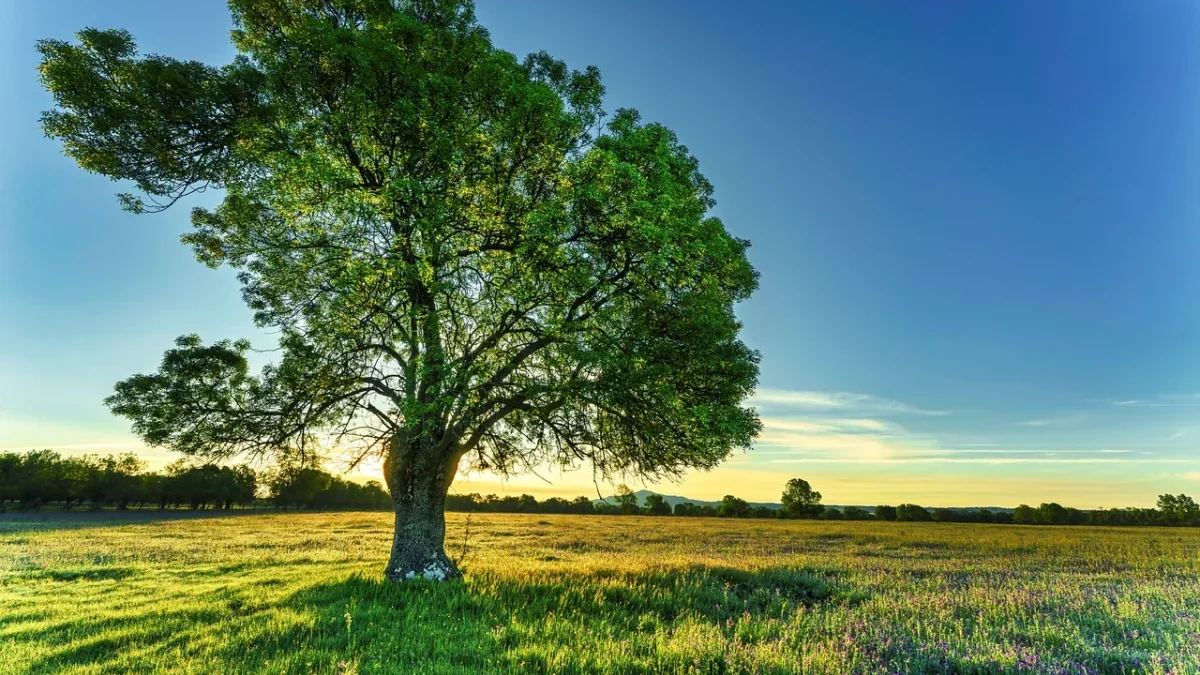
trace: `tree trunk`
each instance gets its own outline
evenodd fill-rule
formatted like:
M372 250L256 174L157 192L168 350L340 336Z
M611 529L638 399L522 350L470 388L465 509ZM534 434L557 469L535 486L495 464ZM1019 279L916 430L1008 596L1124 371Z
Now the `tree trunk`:
M419 577L440 581L460 578L461 574L453 560L448 557L444 549L445 531L444 507L447 492L457 467L457 461L441 456L427 443L406 444L400 436L396 438L384 463L384 472L393 502L395 514L394 539L385 575L393 581L402 581Z

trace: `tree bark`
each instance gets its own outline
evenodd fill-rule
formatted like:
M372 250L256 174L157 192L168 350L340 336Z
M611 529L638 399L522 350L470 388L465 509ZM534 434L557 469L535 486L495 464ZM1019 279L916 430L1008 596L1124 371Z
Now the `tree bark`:
M439 581L461 578L461 574L453 560L448 557L444 549L445 531L444 507L447 492L458 463L442 456L429 443L406 443L402 436L397 436L384 463L384 474L392 497L395 514L394 538L389 561L384 574L393 581L403 581L419 577Z

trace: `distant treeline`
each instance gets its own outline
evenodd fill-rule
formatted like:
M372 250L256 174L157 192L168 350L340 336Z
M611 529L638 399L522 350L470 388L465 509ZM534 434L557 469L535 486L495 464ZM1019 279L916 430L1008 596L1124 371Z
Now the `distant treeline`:
M177 462L161 472L145 472L145 463L133 455L64 457L54 451L42 450L21 454L0 452L0 512L14 505L23 510L33 510L52 505L68 510L81 507L152 508L228 509L263 505L285 508L374 509L390 508L391 499L377 481L361 484L339 478L317 468L287 467L260 473L247 466L193 465Z
M916 504L882 505L869 509L855 506L827 507L812 502L792 509L751 504L733 495L726 495L716 506L682 502L672 506L661 495L650 494L641 502L633 492L621 491L610 501L594 501L582 496L573 499L551 498L540 501L531 495L507 496L468 494L452 494L447 499L446 507L448 511L515 513L629 515L668 515L688 517L848 520L872 520L906 522L941 522L1048 525L1171 526L1200 526L1200 508L1192 498L1185 495L1161 495L1156 509L1140 508L1081 510L1046 502L1035 508L1023 504L1013 511L977 509L927 508Z
M12 507L33 510L52 505L69 510L75 508L156 508L225 509L254 507L379 510L391 508L391 499L378 481L357 484L313 467L282 467L258 473L249 466L195 465L177 461L160 472L147 472L145 463L133 455L64 457L50 449L24 453L0 452L0 512ZM582 496L571 499L554 497L539 501L531 495L507 496L451 493L446 500L447 511L472 512L620 515L652 515L698 517L985 523L1035 525L1200 526L1200 507L1189 495L1160 495L1156 508L1081 510L1046 502L1035 508L1023 504L1011 512L982 509L925 508L916 504L882 505L870 509L857 507L829 507L819 504L822 496L801 479L792 479L783 493L781 507L755 505L729 494L715 505L681 502L672 506L662 495L650 494L643 500L623 486L611 501L594 501Z

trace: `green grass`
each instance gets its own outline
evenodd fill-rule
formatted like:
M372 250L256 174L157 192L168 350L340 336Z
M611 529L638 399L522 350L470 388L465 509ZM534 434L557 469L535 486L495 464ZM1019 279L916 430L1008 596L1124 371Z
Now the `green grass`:
M1184 529L1113 529L934 524L785 522L670 518L489 515L472 517L465 583L387 584L380 575L390 540L390 517L386 513L267 514L129 523L81 514L51 521L0 520L0 673L897 673L1200 673L1200 531ZM454 556L462 546L465 516L452 513L448 540Z

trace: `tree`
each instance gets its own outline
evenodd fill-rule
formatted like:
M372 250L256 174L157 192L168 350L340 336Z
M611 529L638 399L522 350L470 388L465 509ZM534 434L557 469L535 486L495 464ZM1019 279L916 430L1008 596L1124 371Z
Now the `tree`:
M618 489L616 495L618 512L624 515L631 515L639 513L638 496L628 487L622 484Z
M1163 523L1169 525L1195 525L1200 519L1200 507L1190 496L1183 494L1176 495L1164 494L1158 497L1157 506L1162 515Z
M725 495L719 505L716 515L720 517L742 518L746 518L750 516L750 505L744 500L732 495Z
M848 506L841 511L846 520L867 520L871 518L871 515L861 508L856 506Z
M784 509L790 518L812 518L819 517L824 509L820 502L822 497L820 493L812 489L809 483L804 479L794 478L787 482L781 500Z
M962 519L958 513L948 508L935 508L931 514L931 519L935 522L957 522Z
M84 169L133 183L141 195L121 195L123 207L138 213L159 211L206 187L224 190L219 207L193 209L193 231L184 237L201 263L235 268L256 323L280 335L276 361L254 376L247 365L248 342L181 337L156 372L123 380L107 402L147 443L211 460L240 456L308 457L319 443L349 452L352 462L378 455L395 508L395 534L386 573L391 579L456 577L459 573L444 551L444 497L460 466L507 474L545 462L572 467L587 461L599 475L677 476L686 468L712 469L736 449L749 447L761 424L743 403L757 379L758 355L742 343L733 307L758 285L741 241L709 213L714 190L673 132L627 109L605 116L598 70L574 71L542 52L520 60L492 45L468 0L231 0L237 58L223 67L139 53L127 31L83 29L76 43L41 40L41 79L55 101L42 125Z
M700 505L689 502L680 502L675 505L673 509L673 515L677 516L696 517L711 517L717 515L716 509L709 505Z
M654 494L649 494L645 500L645 509L647 514L652 515L669 515L673 512L671 506L662 495Z
M875 507L874 512L874 516L876 520L887 521L895 521L897 518L897 513L896 508L888 505L880 505Z
M896 509L896 520L900 521L921 522L926 522L931 520L931 516L928 510L921 506L916 504L900 504Z
M1014 524L1033 524L1037 522L1037 511L1030 506L1025 504L1021 504L1013 511L1013 520Z
M279 471L270 482L271 496L277 506L312 507L319 503L319 495L330 487L335 477L318 468L305 466L291 466Z

